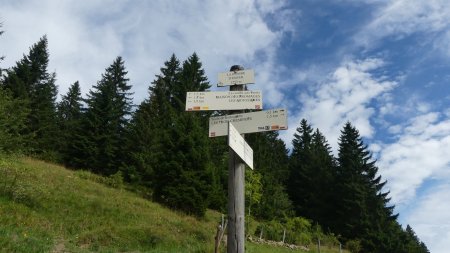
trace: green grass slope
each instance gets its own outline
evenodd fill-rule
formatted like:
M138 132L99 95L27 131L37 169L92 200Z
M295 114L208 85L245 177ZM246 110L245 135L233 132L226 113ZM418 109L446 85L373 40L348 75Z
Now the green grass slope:
M64 168L28 158L17 160L3 160L1 173L0 224L0 249L5 252L124 252L131 251L154 252L210 252L213 248L214 227L219 214L211 212L202 220L176 213L127 191L110 187L100 183L97 176L84 172L75 172Z
M82 171L71 171L59 166L28 158L4 158L0 159L0 252L162 252L213 252L215 231L221 214L209 210L205 218L198 219L172 211L124 189L111 187L116 182L112 179L104 178ZM247 243L247 252L297 252L292 250Z

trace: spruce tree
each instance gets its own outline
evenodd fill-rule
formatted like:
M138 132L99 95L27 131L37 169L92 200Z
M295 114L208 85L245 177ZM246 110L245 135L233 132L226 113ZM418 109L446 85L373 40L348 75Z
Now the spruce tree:
M154 105L149 99L145 99L138 107L136 111L134 112L131 120L126 144L128 148L127 165L123 168L127 181L134 184L142 185L150 189L153 187L154 179L154 168L157 163L154 153L157 150L153 149L156 145L155 141L157 132L154 127L156 118L152 106Z
M23 105L20 100L14 99L11 93L8 89L4 89L2 73L2 69L0 67L0 84L2 84L0 87L0 153L9 152L19 152L23 151L25 144L26 139L30 137L25 135L26 129L26 118L28 114L28 108ZM0 62L5 58L0 55ZM4 33L0 30L0 36ZM2 23L0 23L0 28L2 27Z
M332 174L335 167L335 160L331 153L331 149L322 133L317 128L315 132L304 118L294 135L293 144L293 148L289 163L290 175L288 186L290 196L294 204L297 216L302 216L320 223L325 228L329 227L331 220L330 214L333 210L331 203L331 192L333 188L333 179Z
M320 223L324 228L328 228L332 222L331 212L334 212L334 208L332 202L332 194L335 183L333 176L333 172L336 168L336 161L332 154L331 149L326 139L318 129L312 134L311 153L311 160L310 165L312 165L309 169L308 173L311 187L310 192L309 201L307 204L309 207L307 218L314 220Z
M312 128L305 119L301 119L300 125L296 130L292 143L293 147L291 155L289 159L289 168L290 174L288 184L288 192L291 199L297 215L307 217L310 212L308 212L308 202L310 198L311 181L308 174L311 162L310 156L311 152L311 146L313 129Z
M393 214L393 206L388 205L389 200L387 192L383 192L383 187L386 182L382 182L375 163L360 136L358 130L349 123L346 123L341 133L339 141L338 166L335 172L336 188L334 198L336 202L336 217L334 217L333 230L342 235L344 239L352 239L357 238L361 240L364 251L371 252L391 252L390 246L387 243L388 234L387 229L391 224L396 222L397 215Z
M6 75L3 82L4 87L10 90L12 95L16 99L20 99L22 104L30 110L27 119L27 125L28 129L25 134L33 135L34 137L28 145L32 152L36 154L41 155L48 159L55 159L56 151L55 139L59 134L56 124L56 103L57 87L55 83L55 73L49 73L47 69L49 60L48 45L47 37L43 36L39 41L30 48L29 54L24 56L14 67L6 71Z
M27 108L22 105L20 100L15 99L10 95L8 90L0 88L0 153L13 153L22 152L25 146L26 140L29 136L22 134L26 128L26 118L28 114Z
M80 157L83 149L82 140L84 136L83 121L83 106L82 104L83 100L81 94L80 86L78 81L77 81L71 85L66 95L63 95L61 100L58 104L58 124L61 131L59 147L62 158L62 160L66 166L74 168L81 167L83 157Z
M173 104L174 108L181 112L185 111L185 106L186 96L187 92L196 91L205 91L211 87L208 81L198 55L194 52L187 60L183 62L182 68L179 77L179 81L180 85L175 85L172 104Z
M153 188L158 191L160 187L156 179L157 166L167 161L165 156L167 151L164 145L170 143L170 139L167 130L171 126L175 116L175 113L171 105L171 101L173 97L173 88L179 80L180 64L174 54L171 57L160 70L161 74L156 76L156 78L149 87L149 97L140 104L135 112L131 121L128 143L130 154L129 158L130 164L126 169L129 180L142 185Z
M84 167L91 168L94 172L109 175L116 173L123 166L125 150L125 144L127 133L127 129L132 108L131 94L130 92L131 86L127 84L129 80L126 76L127 72L125 68L123 60L119 55L102 75L102 79L90 91L86 100L87 106L86 118L84 125L86 135L83 141L85 162Z
M161 69L162 75L155 81L153 89L155 97L163 93L163 102L160 96L155 100L159 102L157 108L162 109L157 115L159 125L158 130L158 145L163 153L161 153L156 168L155 199L164 204L194 215L203 216L208 205L211 177L211 167L208 134L200 115L194 113L184 112L185 94L187 90L194 91L202 91L210 87L197 56L194 54L183 63L183 68L178 68L179 64L174 54L166 64L166 68Z
M406 251L409 253L429 253L428 249L424 243L420 241L416 234L410 225L408 224L404 232L405 234L406 240Z
M125 174L129 181L151 188L157 187L155 176L155 167L159 165L160 161L165 162L165 151L163 147L164 142L168 140L167 134L167 129L171 124L174 114L172 105L173 101L173 88L179 80L180 64L175 55L172 55L169 61L165 62L165 66L160 69L161 74L156 76L156 78L148 88L149 97L142 102L133 114L130 124L127 142L129 153L127 157L128 165L124 166Z
M202 91L210 87L201 64L195 53L184 62L182 68L176 56L172 55L161 70L161 74L157 75L155 80L149 88L149 98L142 102L133 116L129 138L129 143L134 143L130 158L132 166L128 166L128 174L133 176L133 180L148 187L152 187L154 191L153 196L155 200L167 206L198 216L203 216L210 198L212 170L208 137L204 117L195 113L184 112L186 91Z

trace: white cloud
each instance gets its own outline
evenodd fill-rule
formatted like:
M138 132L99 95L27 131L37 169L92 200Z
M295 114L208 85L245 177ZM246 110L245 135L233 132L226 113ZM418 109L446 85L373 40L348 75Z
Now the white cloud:
M436 253L446 253L450 247L450 202L447 201L450 190L449 182L448 181L443 184L436 186L431 189L422 197L416 201L414 210L410 213L406 219L407 223L411 225L416 233L422 241L424 241L431 252Z
M315 127L319 128L324 134L333 148L337 151L337 142L342 128L346 121L350 121L359 131L362 137L372 137L374 130L370 122L370 118L375 114L375 107L370 103L374 103L377 98L382 98L382 95L393 89L398 83L373 76L371 72L383 67L384 63L381 59L373 58L360 61L352 61L344 63L333 72L326 81L318 86L311 95L306 94L302 94L298 100L303 104L302 109L298 114L291 117L290 125L297 126L301 118L305 118ZM291 137L296 129L291 127L287 134Z
M440 33L449 29L450 9L450 2L446 0L431 0L427 1L417 0L393 0L389 1L385 1L384 6L376 11L373 18L370 23L362 28L361 32L355 35L354 39L360 46L371 47L384 37L392 37L396 39L400 39L404 37L418 32L431 33ZM436 36L439 38L442 36Z
M385 144L380 152L378 164L383 177L388 180L388 188L390 189L393 202L397 204L406 204L416 197L416 192L423 184L428 179L444 179L448 176L448 172L450 168L450 119L440 113L432 112L415 117L403 126L399 132L397 127L397 142L390 144Z
M227 71L231 65L238 64L255 69L264 85L260 84L250 88L262 88L271 103L279 103L284 95L277 90L271 74L276 72L277 66L273 63L276 49L283 32L289 30L289 22L285 19L279 22L280 31L272 31L264 21L264 16L275 12L283 7L285 3L280 1L261 0L229 1L179 1L175 2L157 1L43 1L4 1L0 12L6 33L2 37L2 53L8 57L1 63L3 67L13 66L43 34L48 34L50 58L49 70L56 71L61 93L65 93L69 84L79 79L83 92L87 92L100 78L106 67L119 55L123 56L135 93L135 100L139 101L147 96L147 87L171 54L175 53L180 60L184 60L195 51L203 62L207 74L212 84L216 82L218 72ZM260 58L260 54L264 56L263 62Z

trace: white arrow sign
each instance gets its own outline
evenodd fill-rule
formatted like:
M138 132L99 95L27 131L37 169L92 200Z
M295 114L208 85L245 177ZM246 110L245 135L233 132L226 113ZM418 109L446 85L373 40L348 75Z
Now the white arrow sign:
M248 113L227 115L223 116L211 117L209 121L209 137L224 136L228 134L228 122L232 122L235 127L239 133L243 134L248 133L269 131L280 130L284 130L288 129L287 118L287 109L273 109L271 110L254 112Z
M240 70L236 71L227 72L219 73L218 76L218 82L217 86L220 87L226 86L237 85L250 84L255 83L254 76L254 71L252 70Z
M231 122L229 122L228 129L228 143L229 145L240 158L252 169L253 169L253 151L251 147L245 142L245 140L236 129Z
M187 92L186 101L186 111L192 111L215 110L232 110L255 109L262 109L262 96L261 91L217 91L215 92Z

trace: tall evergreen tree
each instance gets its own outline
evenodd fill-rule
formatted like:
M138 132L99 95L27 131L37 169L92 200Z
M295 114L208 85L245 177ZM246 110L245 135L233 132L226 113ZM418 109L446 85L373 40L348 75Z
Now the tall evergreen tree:
M205 91L211 87L208 81L198 55L194 52L183 64L179 77L179 81L180 85L175 85L173 92L173 99L172 104L174 108L180 112L184 112L185 108L186 96L187 92L196 91Z
M61 131L59 147L63 162L68 166L74 168L80 167L83 163L80 156L83 150L82 141L84 135L83 122L83 106L82 104L83 100L81 94L80 86L78 81L77 81L71 85L66 95L62 95L62 99L58 104L58 124Z
M28 134L35 135L32 141L29 145L33 152L39 154L46 154L47 158L52 158L47 155L54 156L56 150L55 141L55 136L59 134L56 124L56 103L57 87L55 83L55 73L48 73L48 66L49 57L48 48L48 41L45 35L39 41L30 48L29 54L25 56L11 69L6 71L6 75L3 82L4 86L11 91L14 98L22 100L22 104L28 107L30 112L27 118Z
M290 157L290 176L288 186L290 196L294 204L297 215L302 216L320 223L324 227L328 227L331 221L330 212L334 210L330 203L332 189L334 184L332 174L335 167L335 160L331 153L331 149L322 133L317 128L314 134L312 128L304 118L294 135L292 153Z
M396 222L397 215L393 214L393 206L388 205L389 200L387 192L383 192L383 187L386 182L382 182L375 163L360 136L358 130L349 123L346 123L341 133L339 141L338 166L336 170L336 187L335 196L337 215L334 219L333 229L347 239L360 238L364 251L371 252L390 252L389 245L386 245L386 239L387 235L384 230L393 222Z
M406 240L406 251L410 253L429 253L428 249L424 243L420 241L416 234L410 225L408 224L405 230Z
M14 99L12 97L7 90L0 88L0 153L13 152L22 152L26 142L26 139L30 137L23 134L24 130L26 127L26 118L28 114L27 108L22 105L20 100Z
M155 110L151 107L155 106L148 98L141 103L133 114L130 124L126 146L128 147L127 166L124 166L124 170L126 178L129 182L151 188L153 187L154 179L154 168L157 163L155 154L156 138L157 131L155 130L156 120Z
M198 216L203 216L207 206L209 197L211 177L211 167L208 135L200 114L184 112L184 104L187 91L202 91L210 87L201 64L195 53L185 61L182 68L175 77L175 81L171 83L172 87L170 99L171 106L170 111L172 115L170 124L165 130L168 141L164 142L162 145L166 151L165 155L168 159L159 163L157 178L157 183L155 189L155 197L160 201L170 206Z
M90 168L95 172L107 175L115 174L123 165L125 150L126 133L132 108L131 93L130 94L131 85L127 85L129 80L126 76L127 72L125 68L123 60L119 55L102 75L102 79L90 91L86 100L88 108L86 114L85 127L86 135L83 143L85 152L84 159L86 168Z
M308 205L309 195L311 184L308 173L310 163L310 159L312 136L313 130L306 120L302 119L299 126L296 130L292 143L293 147L289 162L290 177L288 183L288 191L290 198L292 201L297 215L307 216L310 213L307 211Z
M10 91L6 89L5 90L3 85L0 86L0 153L7 152L18 152L23 151L25 144L26 139L30 137L25 135L24 134L26 127L26 118L28 114L27 108L18 100L13 98ZM0 83L3 83L2 70L0 67ZM4 56L0 56L0 63L4 58ZM4 33L0 30L0 36ZM0 28L2 27L2 23L0 23Z
M126 168L126 174L130 180L149 187L158 187L155 177L155 171L157 166L162 162L166 162L164 144L171 141L167 133L167 129L171 126L175 116L171 101L173 100L173 88L178 81L181 69L179 60L173 54L169 60L165 62L165 66L160 69L161 74L156 76L156 79L149 88L149 97L140 104L133 116L131 123L128 141L128 145L130 152L129 160L131 165Z
M180 62L174 55L167 61L150 88L150 98L141 103L133 118L130 139L134 140L139 139L133 149L132 156L134 167L130 169L144 185L152 186L154 190L154 199L170 207L199 216L203 215L208 204L212 171L210 159L209 142L205 125L201 115L184 112L186 91L201 91L210 87L201 64L195 53L180 66Z
M309 171L311 190L312 193L309 197L309 212L306 217L321 223L323 227L328 228L332 222L330 213L334 211L334 208L332 204L332 194L335 183L333 176L333 172L336 167L336 162L331 152L331 148L325 138L317 128L312 136L311 151L311 166Z

